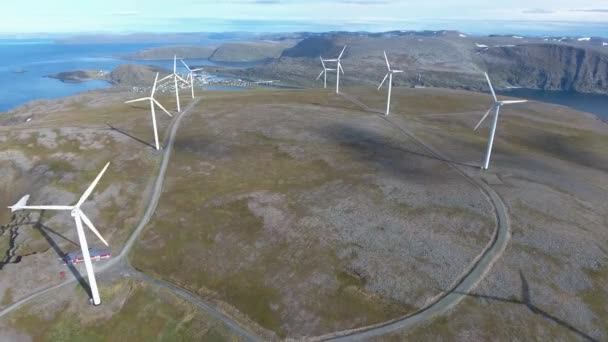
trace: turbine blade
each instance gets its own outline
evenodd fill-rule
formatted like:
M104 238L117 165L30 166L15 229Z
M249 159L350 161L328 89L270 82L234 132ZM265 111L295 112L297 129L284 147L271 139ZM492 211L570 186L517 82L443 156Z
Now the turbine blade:
M341 59L341 58L343 55L347 46L348 45L345 45L342 50L338 57L338 60Z
M198 68L190 70L193 72L200 71L204 70L204 68Z
M157 105L158 105L160 109L162 109L165 113L171 117L172 117L172 115L155 99L153 99L153 102Z
M342 73L343 75L344 73L344 71L341 65L341 63L338 63L338 67Z
M95 235L107 246L109 246L108 242L103 238L99 232L94 226L90 219L79 209L76 210L78 210L78 214L82 220Z
M492 94L495 101L496 102L498 102L498 100L493 87L490 79L487 73L484 73L486 78Z
M12 206L7 207L12 210L10 211L13 212L18 210L20 210L24 207L27 206L27 202L29 199L30 195L28 194L26 194L15 204Z
M389 74L390 73L387 73L382 81L379 86L377 90L380 90L387 78L388 78Z
M320 58L321 62L324 70L325 68L326 70L326 66L323 59L322 58L321 56Z
M182 60L184 59L180 59L181 63L190 71L191 70L189 66Z
M168 75L160 79L159 82L161 82L165 80L169 79L174 76L172 75L174 74L169 74L171 75Z
M492 106L485 114L478 123L475 127L474 130L477 130L481 124L487 117L490 113L495 107L496 106Z
M525 103L529 101L527 100L508 100L506 101L501 101L502 104L510 104Z
M189 82L185 80L180 76L176 74L176 77L183 82L189 84Z
M16 206L11 206L11 211L24 210L55 210L59 211L64 210L71 210L75 207L73 206L51 205L44 205L24 206L20 206L14 205Z
M93 268L91 262L91 260L87 241L84 232L82 224L82 220L80 215L73 215L77 229L77 233L79 240L82 253L84 260L90 287L92 297L94 305L98 305L101 303L98 290Z
M158 80L158 76L159 74L157 71L156 75L152 90L151 97L153 97L155 93Z
M321 76L325 73L325 70L323 70L316 79L317 80L319 80Z
M390 65L388 59L386 52L385 50L384 53L384 54L386 65L389 71L391 71Z
M108 162L102 170L91 184L86 190L79 200L75 206L76 207L80 207L85 200L86 202L86 200L92 192L99 181L107 169L110 164L110 162Z
M126 101L125 104L131 103L145 101L143 100L147 100L151 99L148 97L144 97L146 98L140 98L132 100Z

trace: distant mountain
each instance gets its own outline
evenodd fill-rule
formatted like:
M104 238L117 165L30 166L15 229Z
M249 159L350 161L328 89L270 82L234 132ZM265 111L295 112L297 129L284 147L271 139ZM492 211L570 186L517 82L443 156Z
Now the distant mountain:
M227 43L223 44L218 47L212 46L166 46L148 49L127 55L116 56L117 58L131 60L171 60L175 54L180 58L191 59L207 59L217 62L246 62L265 61L270 59L279 58L285 49L293 47L298 41L293 39L286 39L278 41L261 40Z
M164 47L153 48L144 50L128 55L116 56L119 58L129 60L172 60L176 54L179 58L198 59L207 59L215 52L216 48L215 46L162 46Z
M269 63L244 70L231 70L227 71L240 76L258 79L278 79L298 86L314 86L316 77L321 69L319 56L335 59L344 45L349 45L342 60L346 74L342 79L346 85L378 84L386 71L383 55L385 50L393 66L407 71L394 79L397 85L410 86L414 85L461 88L479 90L488 89L482 72L488 71L499 88L514 87L600 93L608 94L608 46L598 46L597 39L574 39L567 41L550 41L546 38L523 37L507 35L487 37L468 36L458 31L396 31L373 34L352 33L344 34L316 34L301 41L293 47L285 50L280 58Z
M262 61L277 58L279 58L285 49L293 47L298 41L292 40L272 41L263 40L259 41L230 43L224 44L218 47L208 60L219 62L245 62Z

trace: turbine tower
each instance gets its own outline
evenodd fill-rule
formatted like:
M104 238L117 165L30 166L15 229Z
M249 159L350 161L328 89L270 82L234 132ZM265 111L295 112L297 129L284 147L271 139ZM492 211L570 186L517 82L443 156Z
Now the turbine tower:
M330 71L335 71L335 69L327 68L325 64L325 60L320 56L320 60L322 64L323 69L319 75L316 79L317 81L322 76L324 76L324 88L327 88L327 72Z
M61 205L43 205L27 206L29 195L24 196L14 205L9 207L12 213L19 210L41 210L64 211L70 211L72 217L74 218L80 245L86 268L92 299L94 305L99 305L101 302L95 277L92 265L87 242L83 229L82 222L108 247L108 243L100 234L89 219L80 208L90 195L101 178L107 169L110 163L108 162L92 183L86 190L75 205L71 206Z
M174 82L175 92L176 96L177 110L178 112L182 112L181 111L179 96L178 80L183 82L187 84L190 84L180 76L177 72L177 62L176 64L177 58L175 54L174 56L174 62L173 73L161 79L160 82L164 81L164 80L173 78Z
M154 97L158 80L158 74L157 72L151 94L149 97L140 98L133 100L127 101L124 103L131 103L143 101L149 101L150 103L151 112L153 124L154 133L156 148L158 150L160 149L158 137L157 125L156 121L155 112L155 105L164 111L167 115L172 116Z
M344 75L344 71L341 65L341 59L344 53L347 46L345 45L342 50L337 59L326 59L323 61L328 62L337 62L336 73L337 73L336 90L336 94L339 94L340 76L340 72Z
M185 66L189 73L187 78L186 81L190 83L192 100L193 98L194 100L194 79L193 81L194 74L195 72L203 70L203 68L200 68L192 69L185 63L183 59L180 59L181 63Z
M528 100L519 100L499 101L496 95L494 90L490 79L487 73L484 74L486 78L492 94L494 101L493 105L490 108L481 119L474 129L477 130L481 124L487 117L491 111L495 109L495 113L491 129L485 158L484 163L482 167L486 171L489 167L490 159L497 126L498 119L500 111L500 108L504 105L520 103L524 103Z
M385 114L387 117L390 113L391 98L392 90L393 78L393 74L398 73L403 73L403 71L401 70L395 70L391 69L387 56L386 51L384 51L384 55L388 71L378 88L379 91L388 77L389 81L388 86L388 94L386 110Z

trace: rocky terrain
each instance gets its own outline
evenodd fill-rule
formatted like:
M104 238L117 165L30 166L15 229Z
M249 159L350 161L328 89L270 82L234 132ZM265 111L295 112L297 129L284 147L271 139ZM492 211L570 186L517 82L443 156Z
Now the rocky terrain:
M157 72L162 76L171 73L170 70L154 66L131 64L124 64L117 67L110 72L108 76L109 81L115 84L123 86L132 86L151 85L154 81Z

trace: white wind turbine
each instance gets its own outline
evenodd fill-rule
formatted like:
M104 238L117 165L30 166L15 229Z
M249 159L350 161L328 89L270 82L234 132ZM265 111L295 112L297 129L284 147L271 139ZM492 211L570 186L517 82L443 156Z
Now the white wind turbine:
M341 59L345 50L347 46L345 45L342 50L337 59L325 59L324 62L337 62L336 72L337 72L336 94L339 94L340 74L340 72L344 75L344 71L341 65Z
M176 95L177 109L178 112L182 112L181 111L179 96L178 80L179 80L187 84L190 84L180 76L177 72L177 63L176 65L177 58L175 54L174 56L174 62L173 73L161 79L160 82L161 82L167 79L173 78L174 82L175 91Z
M474 130L477 130L481 124L487 117L493 109L496 109L492 125L488 144L485 159L483 166L483 169L486 170L489 168L490 159L497 125L500 109L504 105L520 103L524 103L528 100L517 100L499 101L496 95L492 85L489 77L487 73L484 74L486 78L492 94L494 100L494 104L490 108L475 127Z
M133 100L127 101L124 103L131 103L143 101L149 101L150 103L151 112L153 124L156 149L159 150L160 148L159 144L157 126L155 114L155 104L161 109L168 115L171 117L173 117L154 97L158 80L158 74L157 72L151 94L149 97L140 98Z
M390 113L391 96L392 92L393 74L398 73L403 73L403 70L395 70L391 69L387 56L385 51L384 50L384 55L388 71L378 88L379 91L388 77L389 81L388 86L388 92L387 105L385 114L387 117Z
M190 83L191 91L191 95L193 99L195 98L194 95L194 79L193 81L194 74L195 72L203 70L203 68L200 68L192 69L185 63L183 59L180 59L181 63L185 66L189 73L187 78L186 81Z
M324 76L324 88L327 88L327 72L330 71L334 71L337 69L327 68L325 64L326 59L325 61L320 55L320 60L322 64L323 69L319 75L316 79L317 81L322 76Z
M84 260L92 296L93 304L98 305L101 303L97 285L92 265L87 242L83 229L82 222L84 222L91 231L108 247L108 243L100 234L89 219L80 208L90 195L101 178L107 169L110 163L108 162L103 169L83 194L75 205L71 206L61 205L43 205L27 206L29 195L24 196L14 205L9 207L12 213L19 210L41 210L64 211L70 211L72 217L74 218L81 249Z

